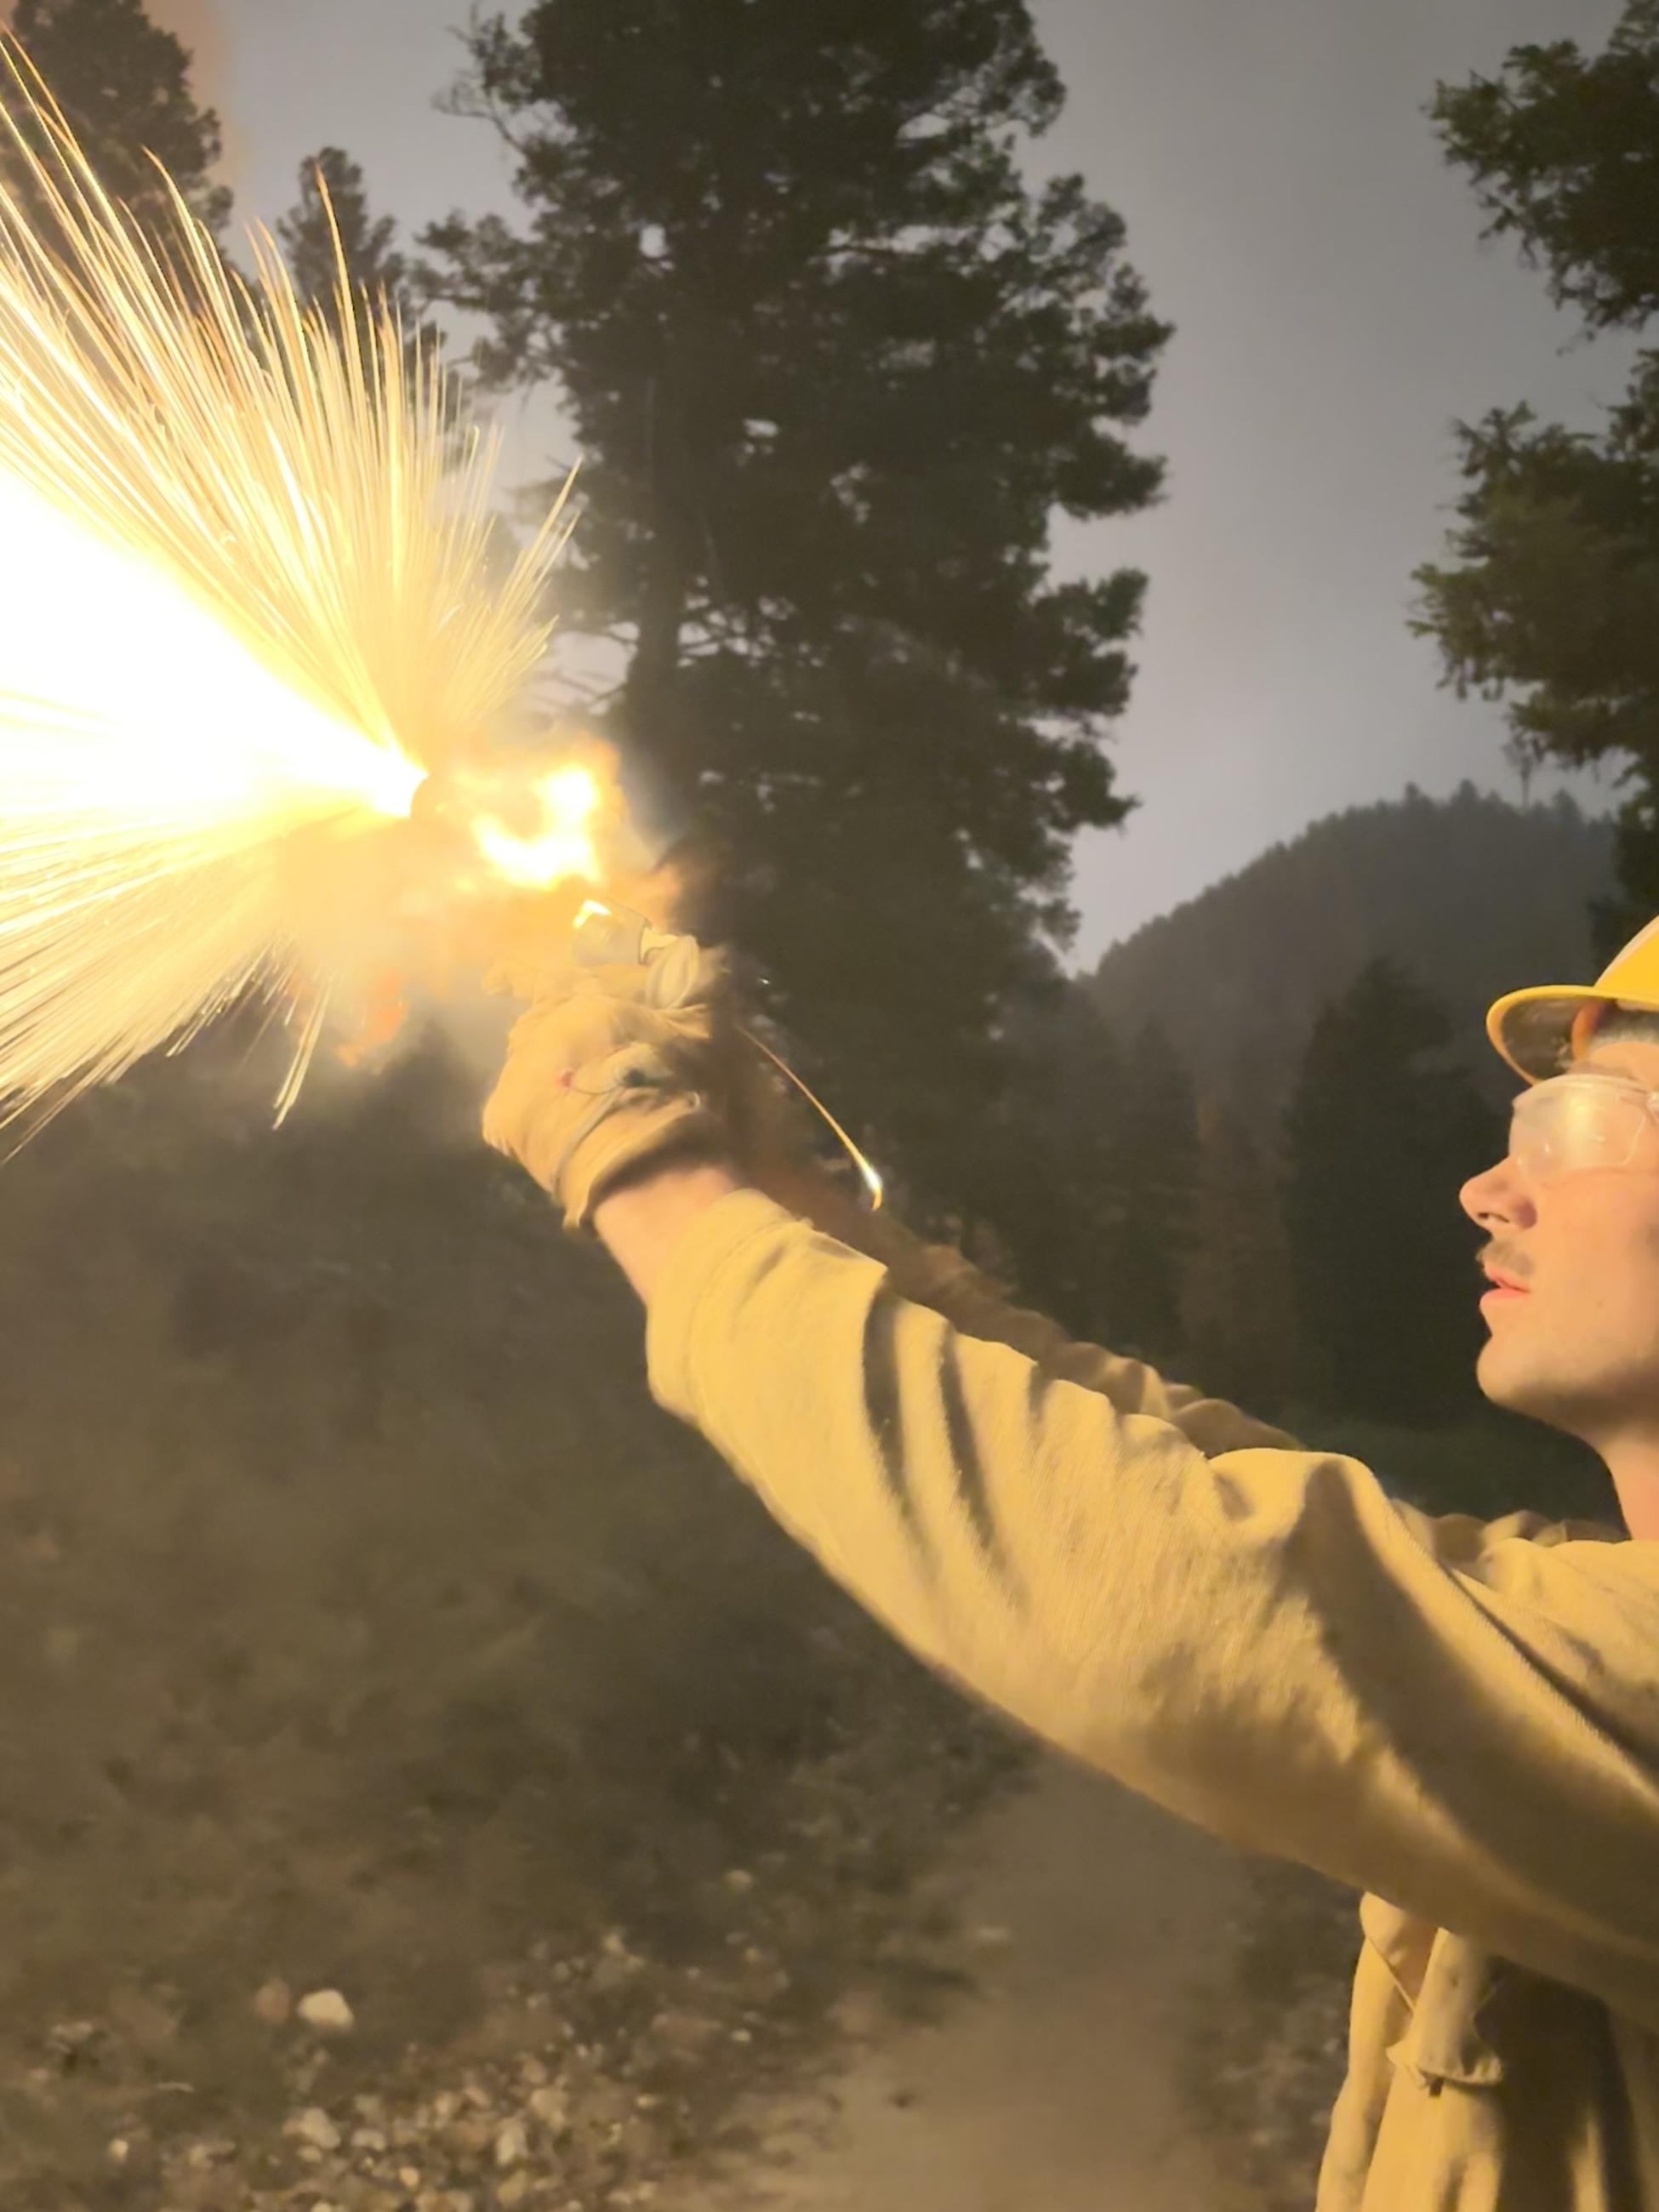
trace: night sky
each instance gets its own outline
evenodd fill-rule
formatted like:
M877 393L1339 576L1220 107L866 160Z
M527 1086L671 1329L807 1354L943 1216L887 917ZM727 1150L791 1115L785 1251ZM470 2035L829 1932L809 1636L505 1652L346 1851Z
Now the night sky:
M1083 841L1076 884L1084 959L1329 811L1419 786L1443 793L1465 778L1513 793L1497 709L1439 690L1434 652L1406 631L1413 565L1436 552L1455 489L1452 422L1522 398L1586 424L1619 392L1626 355L1615 344L1584 346L1508 245L1481 245L1479 213L1463 178L1445 167L1423 110L1437 80L1495 70L1510 44L1571 34L1598 46L1620 11L1615 0L1036 0L1036 13L1071 93L1066 115L1040 151L1043 167L1079 167L1129 222L1129 255L1150 281L1156 310L1177 325L1144 441L1171 462L1168 502L1152 514L1088 530L1062 524L1055 544L1067 569L1142 564L1152 579L1135 694L1115 743L1121 787L1143 802L1123 830ZM375 204L410 230L452 207L510 206L504 167L488 129L441 116L432 103L462 58L449 27L465 15L462 0L155 0L155 13L202 41L206 91L225 113L240 217L272 217L292 202L301 157L335 142L365 165ZM532 478L564 447L547 413L510 410L514 474Z

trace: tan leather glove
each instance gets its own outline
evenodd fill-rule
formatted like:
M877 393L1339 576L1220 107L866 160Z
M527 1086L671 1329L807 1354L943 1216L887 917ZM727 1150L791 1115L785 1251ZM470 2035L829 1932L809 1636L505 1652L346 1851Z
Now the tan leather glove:
M493 1146L517 1160L563 1208L570 1228L585 1228L606 1187L654 1156L696 1148L726 1158L766 1194L837 1237L886 1261L921 1249L887 1216L874 1216L823 1166L819 1125L791 1085L736 1026L726 958L684 935L669 940L647 963L582 967L568 960L549 969L538 944L534 961L501 967L495 983L535 1000L512 1032L504 1073L484 1110L484 1136Z
M518 1161L562 1209L568 1227L584 1229L606 1187L652 1158L700 1148L721 1155L732 1148L723 1117L734 1045L725 958L684 936L673 939L645 965L562 970L514 1026L502 1074L483 1111L483 1135L494 1147Z

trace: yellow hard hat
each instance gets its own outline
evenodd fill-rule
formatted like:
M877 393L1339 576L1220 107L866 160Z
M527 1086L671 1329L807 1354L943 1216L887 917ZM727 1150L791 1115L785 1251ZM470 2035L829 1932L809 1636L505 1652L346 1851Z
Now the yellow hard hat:
M1650 922L1618 953L1593 986L1540 986L1511 992L1496 1000L1486 1018L1488 1036L1504 1060L1529 1083L1559 1073L1582 1054L1607 1012L1613 1007L1659 1015L1659 918Z

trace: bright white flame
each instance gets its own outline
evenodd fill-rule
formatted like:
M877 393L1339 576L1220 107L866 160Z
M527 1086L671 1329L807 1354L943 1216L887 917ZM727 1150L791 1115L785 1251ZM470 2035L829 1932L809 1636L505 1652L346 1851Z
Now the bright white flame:
M1 470L0 476L0 1111L21 1111L63 1084L106 1078L220 1010L267 969L290 920L280 853L289 833L323 824L342 830L407 812L422 771L286 686L167 574L97 537Z
M520 888L541 890L566 878L598 876L601 866L594 839L595 819L602 802L599 785L589 769L568 763L544 776L534 788L543 817L532 836L518 836L495 816L482 815L473 819L472 829L477 847L501 877Z
M154 236L109 198L20 47L0 38L0 1122L46 1112L161 1044L179 1042L255 986L282 995L296 1042L278 1108L291 1103L334 996L360 993L377 948L396 843L349 834L408 811L421 780L459 747L488 742L514 714L549 635L543 590L566 526L555 514L517 558L501 561L489 497L494 451L433 345L412 344L391 307L365 308L342 264L335 300L306 309L270 237L253 234L254 276L239 276L179 196Z
M165 574L94 536L15 479L0 473L0 601L6 611L0 654L0 690L11 704L0 763L0 847L13 847L32 800L54 814L225 825L240 816L262 833L336 815L405 816L423 772L397 750L349 727L282 682ZM63 729L72 724L106 735L95 747L65 748ZM51 701L32 744L30 702Z

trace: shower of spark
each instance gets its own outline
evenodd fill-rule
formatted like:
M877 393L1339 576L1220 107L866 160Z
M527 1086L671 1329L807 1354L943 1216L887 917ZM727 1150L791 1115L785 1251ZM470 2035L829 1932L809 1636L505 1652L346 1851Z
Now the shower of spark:
M258 989L283 1004L296 1042L280 1106L291 1103L331 1002L374 997L410 915L597 872L601 786L591 764L514 773L501 743L549 639L543 592L564 533L557 510L516 558L501 555L489 512L495 442L466 419L434 349L408 343L394 312L355 301L343 270L333 313L304 309L270 239L253 233L254 278L230 271L175 191L172 233L154 240L102 191L51 97L8 42L3 123L25 184L0 192L0 1119L36 1119ZM428 776L451 793L443 855L406 820Z

